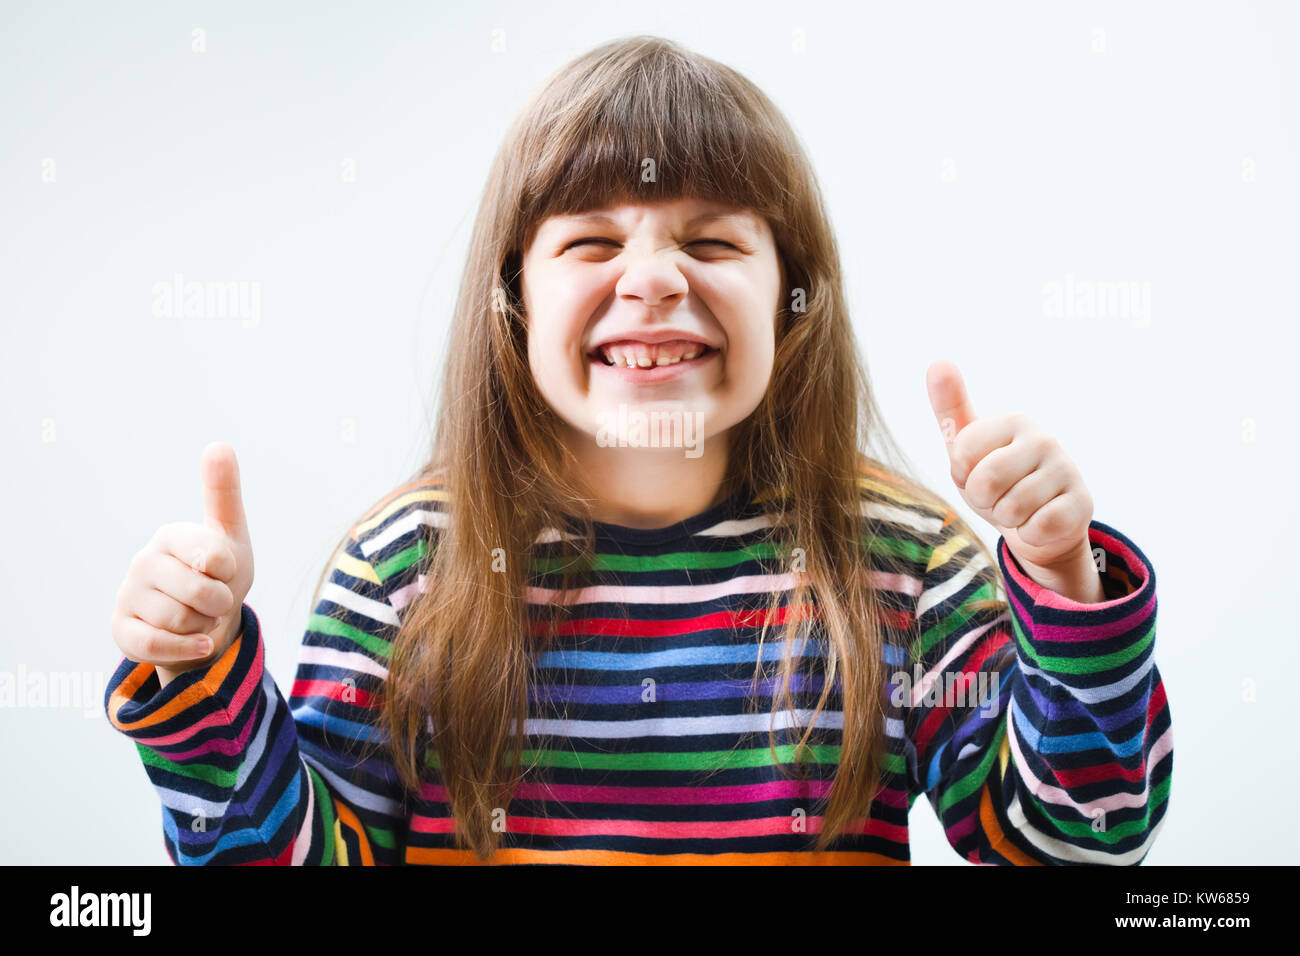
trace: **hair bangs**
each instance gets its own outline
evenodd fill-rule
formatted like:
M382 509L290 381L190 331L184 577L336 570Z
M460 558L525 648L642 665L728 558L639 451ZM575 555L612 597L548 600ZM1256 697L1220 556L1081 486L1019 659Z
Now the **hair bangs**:
M518 222L527 231L517 239L524 248L538 225L550 216L580 213L634 203L654 203L688 197L752 210L774 224L786 220L782 199L795 192L783 140L778 131L766 122L766 112L736 77L691 58L681 58L671 49L659 45L634 56L592 62L588 70L560 88L546 91L557 100L555 109L538 108L539 124L526 132L517 155L534 160L519 175Z

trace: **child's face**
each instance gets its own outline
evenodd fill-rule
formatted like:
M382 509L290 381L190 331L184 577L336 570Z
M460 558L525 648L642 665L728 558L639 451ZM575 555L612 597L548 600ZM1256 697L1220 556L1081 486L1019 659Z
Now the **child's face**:
M538 224L522 259L521 291L528 322L529 362L540 391L562 419L581 432L594 437L623 404L630 411L680 410L691 414L707 439L745 419L758 405L770 381L774 349L774 324L783 278L773 237L766 221L747 210L692 198L652 204L630 204L579 215L554 216ZM664 333L699 340L717 351L674 363L681 350L665 345L656 350L626 340L658 340ZM612 340L623 340L628 347L613 349L619 365L610 367L593 349Z

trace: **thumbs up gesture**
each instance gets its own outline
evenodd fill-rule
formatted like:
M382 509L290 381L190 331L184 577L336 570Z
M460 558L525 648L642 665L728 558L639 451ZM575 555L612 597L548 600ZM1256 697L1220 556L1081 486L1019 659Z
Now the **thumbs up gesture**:
M240 634L243 602L252 584L254 566L235 454L229 445L215 441L204 449L200 463L204 509L203 524L184 522L163 525L133 558L116 598L111 627L114 639L127 659L154 664L163 686L181 672L206 665L219 658Z
M951 476L966 504L1000 533L1025 573L1041 585L1082 603L1095 603L1104 600L1088 534L1094 503L1079 471L1053 437L1020 413L981 418L976 417L959 370L950 362L941 359L928 366L926 381L931 405L947 446Z

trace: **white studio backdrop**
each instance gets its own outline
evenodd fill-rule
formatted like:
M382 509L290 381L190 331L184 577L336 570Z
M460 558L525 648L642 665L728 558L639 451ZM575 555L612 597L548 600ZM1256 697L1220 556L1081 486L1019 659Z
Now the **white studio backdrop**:
M287 694L316 576L351 519L414 468L426 446L450 313L485 171L512 116L550 71L602 41L641 32L669 37L741 70L784 109L814 160L837 231L857 330L887 421L931 484L995 542L954 489L923 381L928 363L946 357L961 367L978 414L1022 411L1054 433L1086 477L1099 519L1128 535L1156 565L1159 602L1156 660L1169 694L1176 746L1170 812L1146 864L1298 863L1300 839L1283 795L1298 789L1288 686L1297 668L1290 542L1297 538L1294 366L1300 313L1300 14L1292 3L773 3L506 3L0 3L0 296L5 374L0 378L6 508L0 672L82 678L81 706L1 707L0 863L165 863L159 803L131 743L103 717L102 688L120 657L109 633L110 609L130 558L163 522L201 519L199 452L211 440L227 440L238 452L258 569L249 601L264 622L269 669ZM240 283L253 307L241 320L157 315L157 284L192 281ZM911 815L914 863L961 865L923 799Z

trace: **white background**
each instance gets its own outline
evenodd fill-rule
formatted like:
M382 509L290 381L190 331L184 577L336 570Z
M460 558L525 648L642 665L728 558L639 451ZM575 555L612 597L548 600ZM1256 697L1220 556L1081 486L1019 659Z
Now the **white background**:
M1088 480L1099 519L1128 535L1156 565L1159 601L1156 660L1168 690L1176 744L1170 811L1146 863L1297 863L1295 705L1297 627L1287 600L1294 591L1297 279L1300 248L1300 17L1291 3L720 3L584 4L580 3L0 3L0 280L4 516L2 671L93 672L86 707L1 709L0 861L16 863L165 863L159 803L131 743L108 725L98 693L119 659L107 624L128 560L163 522L201 519L198 453L210 440L228 440L238 452L258 565L250 602L264 623L269 667L287 694L316 576L351 520L416 466L425 450L450 311L486 170L511 117L549 72L600 42L636 32L672 37L747 74L785 110L817 167L841 247L854 319L887 421L931 484L996 541L956 494L924 387L924 369L937 357L958 363L979 415L1022 410L1054 433ZM260 321L156 318L152 288L180 273L188 280L259 282ZM1043 289L1067 280L1133 283L1150 291L1148 316L1051 317ZM923 800L911 816L915 863L961 865Z

